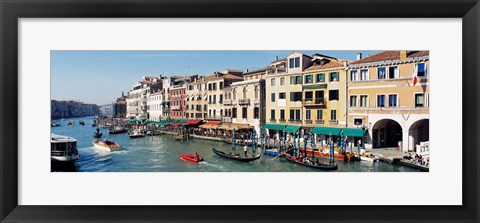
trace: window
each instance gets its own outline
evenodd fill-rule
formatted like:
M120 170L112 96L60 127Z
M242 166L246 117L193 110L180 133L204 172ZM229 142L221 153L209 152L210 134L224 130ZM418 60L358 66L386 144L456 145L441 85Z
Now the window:
M212 98L210 94L209 96L208 99L209 97L208 102L211 103L212 102Z
M204 105L204 109L202 110L207 111L207 105Z
M213 83L213 90L217 90L217 86L216 88L217 84L215 83Z
M275 102L275 93L271 93L271 102Z
M259 117L259 109L260 108L256 107L254 109L254 119L258 119Z
M286 110L282 109L280 111L280 120L285 120L285 111Z
M415 96L415 107L424 107L424 94L422 93L416 93Z
M362 125L363 123L363 118L354 118L354 125Z
M291 92L290 95L290 101L293 102L301 101L302 99L302 92Z
M308 109L306 111L306 120L311 120L311 111L312 110Z
M397 78L399 77L398 68L397 66L390 66L388 72L388 78L391 79Z
M361 95L360 98L359 107L367 107L368 105L368 96L366 95Z
M279 95L279 99L286 99L286 93L284 92L280 92Z
M377 79L386 79L386 71L385 67L380 67L382 68L377 68Z
M216 95L213 95L213 104L216 104Z
M211 91L212 89L212 84L208 84L208 90Z
M389 107L397 107L397 95L389 95Z
M295 79L294 75L293 77L292 75L290 78L290 85L295 85L296 84Z
M320 74L316 74L316 81L317 83L321 82L325 82L325 74L323 73L318 73Z
M313 99L313 92L312 91L308 91L306 92L305 93L305 101L312 101Z
M330 80L328 81L333 82L338 82L339 80L338 72L334 72L330 73Z
M338 100L339 100L339 90L329 90L329 101Z
M356 95L354 96L350 96L350 107L357 107L357 96Z
M243 98L247 98L247 90L245 86L243 89Z
M363 80L368 80L368 69L363 69L361 70L360 71L360 78L358 79Z
M275 86L275 78L272 78L271 81L271 86Z
M281 86L285 85L285 79L286 78L282 77L280 79L280 84Z
M305 84L308 84L313 83L312 75L306 75L305 78Z
M247 118L247 107L243 107L242 110L242 118L245 119Z
M289 68L294 68L294 58L290 58L289 61Z
M417 77L423 77L427 76L425 63L418 63L417 66Z
M351 70L350 73L350 81L356 81L357 79L358 71L356 70Z
M302 110L298 109L290 109L290 120L301 120L301 116L300 111Z
M385 107L385 95L377 95L377 107Z
M237 118L237 108L233 108L232 113L232 118Z
M323 111L321 109L317 109L317 115L316 119L319 120L323 120Z
M255 94L255 99L258 99L259 90L258 86L255 86L255 90L254 88Z
M273 108L271 111L271 116L270 114L271 119L275 119L275 111Z
M296 84L302 84L302 76L296 76Z
M295 60L295 68L301 67L300 66L300 57L296 57Z
M221 93L219 96L219 103L222 104L223 102L223 96Z
M331 110L331 115L330 120L333 121L337 120L337 115L336 110Z
M188 120L189 116L189 113L186 113L186 117Z

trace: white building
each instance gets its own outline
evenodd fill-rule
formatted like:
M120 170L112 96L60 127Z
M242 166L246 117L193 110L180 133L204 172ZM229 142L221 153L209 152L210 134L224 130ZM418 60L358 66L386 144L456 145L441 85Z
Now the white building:
M100 115L108 117L112 117L113 115L113 105L112 103L110 104L105 104L101 106L100 107Z
M151 92L156 92L162 89L162 82L160 77L146 77L144 76L141 81L137 82L134 86L133 90L129 91L127 97L126 101L127 105L127 117L131 116L136 117L142 117L149 118L148 104L148 100L150 96Z
M162 120L163 108L162 104L164 100L163 101L164 94L160 91L156 91L158 92L151 93L149 97L149 99L147 103L148 107L149 119L151 121L158 121Z

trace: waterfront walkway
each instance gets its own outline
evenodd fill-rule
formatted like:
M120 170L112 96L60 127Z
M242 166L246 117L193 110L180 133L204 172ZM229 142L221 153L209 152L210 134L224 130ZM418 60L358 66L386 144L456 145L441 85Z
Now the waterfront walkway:
M396 147L393 147L389 148L380 148L370 149L366 149L366 153L368 154L372 153L371 154L375 156L379 156L380 160L385 162L392 163L397 162L397 161L402 159L403 157L404 152L402 151L398 151L398 148Z

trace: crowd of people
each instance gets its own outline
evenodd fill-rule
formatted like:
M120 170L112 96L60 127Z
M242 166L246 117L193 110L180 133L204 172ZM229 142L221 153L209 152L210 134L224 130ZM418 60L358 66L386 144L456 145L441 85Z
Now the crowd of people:
M422 157L422 155L415 154L415 156L411 156L413 155L409 152L405 152L403 159L411 161L413 163L418 165L429 166L429 157Z

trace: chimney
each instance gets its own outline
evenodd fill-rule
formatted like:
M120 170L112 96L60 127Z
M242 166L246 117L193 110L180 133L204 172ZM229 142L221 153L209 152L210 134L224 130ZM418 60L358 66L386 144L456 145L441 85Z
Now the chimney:
M357 53L357 60L361 60L362 58L362 53Z
M407 52L405 51L400 51L400 60L402 61L407 59Z

